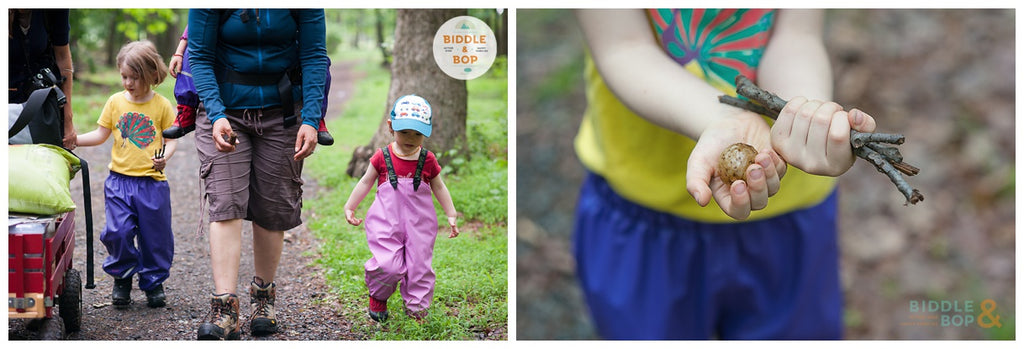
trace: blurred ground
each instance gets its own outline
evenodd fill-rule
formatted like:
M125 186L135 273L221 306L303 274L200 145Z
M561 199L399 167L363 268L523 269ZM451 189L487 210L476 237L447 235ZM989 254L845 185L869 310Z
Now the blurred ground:
M921 174L907 180L927 198L916 206L903 206L905 200L875 168L862 161L840 179L841 271L845 300L846 337L850 339L968 339L1013 338L1015 313L1014 204L1015 179L1014 116L1015 79L1014 10L831 10L827 12L826 39L836 79L836 100L848 108L857 107L875 116L881 131L905 133L908 141L900 147L908 162L923 169ZM574 276L574 262L570 251L573 211L583 170L571 147L585 103L582 87L582 39L571 12L562 10L519 10L517 16L517 152L517 339L596 338ZM976 321L964 327L944 326L941 316L955 313L932 312L925 321L911 317L910 302L973 301L974 314L982 315L981 302L993 299L1001 327L981 328ZM993 318L978 318L988 324Z

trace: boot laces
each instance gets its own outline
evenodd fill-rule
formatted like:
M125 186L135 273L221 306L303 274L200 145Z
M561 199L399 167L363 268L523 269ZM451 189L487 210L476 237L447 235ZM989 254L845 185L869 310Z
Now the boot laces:
M255 304L256 304L253 314L250 318L257 316L264 317L268 317L271 315L269 314L271 305L269 301L269 297L257 297Z

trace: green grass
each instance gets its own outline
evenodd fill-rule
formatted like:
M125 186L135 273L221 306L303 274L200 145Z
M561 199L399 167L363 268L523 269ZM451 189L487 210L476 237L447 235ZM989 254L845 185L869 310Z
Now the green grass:
M356 69L367 74L358 83L342 115L328 115L328 125L337 142L332 147L318 147L317 155L306 162L307 173L329 190L316 193L307 206L313 213L308 225L322 241L318 263L324 267L328 283L343 305L343 317L351 323L354 334L365 339L384 340L434 340L503 339L507 338L507 144L507 85L504 65L478 79L468 82L469 94L467 129L469 157L449 154L456 157L446 169L444 178L459 212L461 236L453 239L447 238L447 228L441 228L435 247L433 265L437 278L430 314L422 323L405 316L403 303L397 291L389 301L390 320L383 327L366 316L367 290L364 281L363 263L372 256L366 246L364 226L354 227L345 222L343 206L357 179L348 177L344 172L355 148L368 143L383 117L390 80L389 72L381 69L371 52L363 55L350 53L343 57L331 57L336 62L355 59L362 61ZM376 194L371 193L362 202L357 212L363 217ZM439 221L444 222L444 214L438 209Z

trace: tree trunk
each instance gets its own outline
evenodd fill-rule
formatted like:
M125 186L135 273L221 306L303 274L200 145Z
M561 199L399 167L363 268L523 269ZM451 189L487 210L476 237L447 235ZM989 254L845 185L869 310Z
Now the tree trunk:
M390 64L391 58L387 49L384 44L384 40L383 17L380 9L374 9L375 18L376 20L375 27L377 47L380 49L382 56L382 67L389 68Z
M119 20L123 20L120 10L113 10L111 17L115 17L114 20L111 20L107 28L107 37L109 40L105 40L106 48L106 65L112 66L116 66L116 55L120 48L124 43L124 41L119 39L123 36L117 29L117 27Z
M394 60L392 64L391 83L383 116L377 131L368 145L357 148L354 152L346 173L354 177L361 177L367 167L370 157L376 149L382 147L394 139L386 121L390 118L390 112L394 102L403 95L414 94L421 96L430 103L432 110L432 135L424 143L424 147L436 154L443 154L452 149L465 152L467 104L467 93L466 82L447 76L437 65L433 57L433 39L436 32L445 21L457 16L466 15L466 9L444 9L442 10L398 10L396 19ZM451 157L442 157L439 160L443 167Z
M362 39L363 31L364 17L361 12L360 15L355 17L354 21L355 25L354 26L355 30L351 44L351 49L358 49ZM362 9L358 11L363 11Z
M498 41L497 56L507 56L508 20L508 9L505 9L499 16L501 21L498 21L500 27L496 29L496 34Z

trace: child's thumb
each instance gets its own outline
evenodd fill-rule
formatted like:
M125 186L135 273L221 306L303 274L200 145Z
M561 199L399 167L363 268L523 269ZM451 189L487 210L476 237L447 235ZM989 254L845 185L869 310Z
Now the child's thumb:
M871 116L864 112L856 108L851 110L848 114L849 121L851 125L851 128L861 132L874 132L876 125L875 120Z

